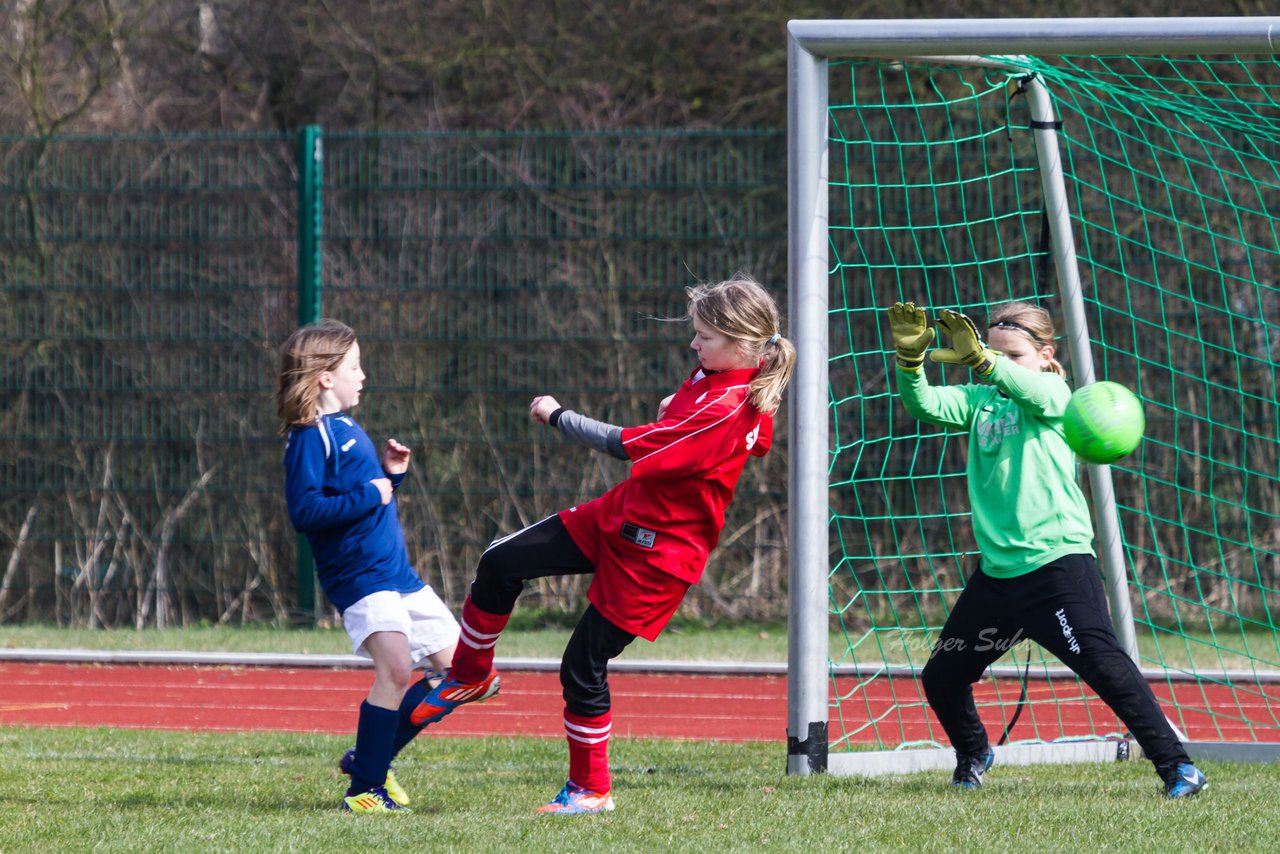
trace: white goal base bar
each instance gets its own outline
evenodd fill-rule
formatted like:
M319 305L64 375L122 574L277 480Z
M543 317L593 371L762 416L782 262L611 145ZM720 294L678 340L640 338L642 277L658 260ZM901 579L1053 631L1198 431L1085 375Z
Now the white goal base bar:
M1143 757L1141 749L1128 739L1111 739L1037 744L995 746L995 766L1019 766L1045 764L1105 763ZM827 758L827 773L838 776L859 776L870 777L908 774L927 771L953 771L956 760L954 750L943 748L919 748L901 750L830 753ZM1192 760L1261 763L1280 763L1280 743L1188 741L1183 744Z
M951 749L931 748L889 751L875 751L844 753L829 753L827 759L827 773L839 776L878 776L907 774L925 771L954 771L957 756ZM1115 739L1020 745L994 746L995 766L1011 766L1045 764L1068 764L1113 762L1128 758L1130 749L1129 740Z
M1225 742L1203 741L1185 741L1184 746L1192 760L1202 760L1260 763L1280 763L1280 743L1268 742Z

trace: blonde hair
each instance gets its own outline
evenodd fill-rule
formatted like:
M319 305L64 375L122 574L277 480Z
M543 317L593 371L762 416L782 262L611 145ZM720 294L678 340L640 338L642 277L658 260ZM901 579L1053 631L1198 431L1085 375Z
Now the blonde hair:
M736 342L744 354L761 360L760 370L750 383L749 400L761 413L773 413L779 406L782 394L793 372L796 354L793 344L780 334L780 315L774 299L761 285L749 276L739 273L732 278L715 284L703 284L685 289L689 299L687 319L696 319Z
M314 424L318 418L320 390L319 380L320 373L336 370L357 340L353 330L339 321L327 318L297 329L285 342L280 349L280 369L275 397L277 413L281 423L279 429L282 434L294 427Z
M998 327L1021 333L1031 341L1037 349L1054 344L1056 334L1053 321L1047 310L1026 302L1013 302L996 306L989 314L988 323L988 330ZM1053 372L1065 379L1065 370L1056 358L1051 358L1049 364L1042 371Z

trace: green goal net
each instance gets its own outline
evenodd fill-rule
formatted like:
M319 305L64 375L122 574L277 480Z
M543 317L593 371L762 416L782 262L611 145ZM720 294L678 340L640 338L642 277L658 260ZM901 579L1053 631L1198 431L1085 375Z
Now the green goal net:
M1055 130L1094 376L1130 387L1143 400L1148 432L1137 452L1109 469L1137 656L1170 720L1190 742L1280 743L1280 366L1280 66L1274 56L1066 56L1041 59L1002 56L988 66L964 60L832 60L828 94L829 462L830 752L948 745L928 708L916 679L952 603L977 563L964 484L965 437L915 421L898 401L884 310L897 300L963 311L981 321L994 303L1026 299L1048 308L1059 327L1058 351L1074 386L1088 377L1064 333L1064 300L1035 133ZM974 691L993 743L1007 731L1010 744L1119 739L1124 727L1087 687L1042 649L1026 641L1010 649ZM1028 80L1047 91L1058 121L1046 124L1029 110ZM969 383L969 371L929 364L931 383ZM1082 463L1080 480L1097 505L1098 487Z

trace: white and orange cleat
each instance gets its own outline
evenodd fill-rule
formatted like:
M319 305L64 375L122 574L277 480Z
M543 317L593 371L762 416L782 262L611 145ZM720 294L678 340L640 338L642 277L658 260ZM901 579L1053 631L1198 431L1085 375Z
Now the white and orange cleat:
M611 811L616 808L610 792L601 793L590 791L568 780L562 789L552 801L536 810L540 814L557 814L561 815L586 814Z

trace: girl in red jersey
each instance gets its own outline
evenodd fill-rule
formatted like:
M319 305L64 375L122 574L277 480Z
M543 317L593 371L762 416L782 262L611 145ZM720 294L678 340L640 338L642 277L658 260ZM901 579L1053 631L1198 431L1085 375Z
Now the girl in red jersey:
M629 477L596 500L560 512L520 531L494 541L483 554L462 613L462 634L449 674L421 703L417 718L426 720L469 700L491 674L495 646L526 580L540 577L594 573L587 595L589 603L566 648L561 664L565 729L569 747L569 778L558 796L537 812L559 814L592 813L614 809L607 752L612 720L607 665L637 636L654 641L682 601L687 588L698 581L723 528L725 511L748 456L764 456L772 442L772 417L794 367L795 347L779 333L779 310L770 295L751 278L741 276L719 283L688 288L688 317L695 333L691 345L700 363L680 388L659 404L657 422L624 428L600 422L564 408L549 394L532 399L530 416L588 447L632 463Z

